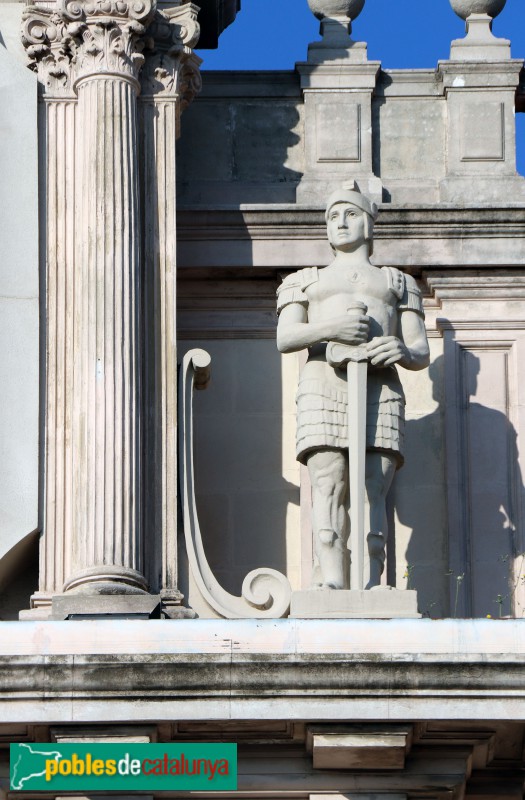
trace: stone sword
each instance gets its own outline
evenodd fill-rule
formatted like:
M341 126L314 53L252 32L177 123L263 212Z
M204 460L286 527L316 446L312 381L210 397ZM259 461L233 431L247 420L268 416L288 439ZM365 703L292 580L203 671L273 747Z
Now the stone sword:
M331 366L339 368L345 366L347 370L347 389L348 395L347 414L349 465L350 516L351 586L351 590L362 590L364 586L364 564L365 528L364 512L365 504L366 434L367 406L367 382L368 356L366 344L353 346L329 341L326 354L327 361ZM346 313L359 314L366 314L368 308L363 302L356 302L348 308Z

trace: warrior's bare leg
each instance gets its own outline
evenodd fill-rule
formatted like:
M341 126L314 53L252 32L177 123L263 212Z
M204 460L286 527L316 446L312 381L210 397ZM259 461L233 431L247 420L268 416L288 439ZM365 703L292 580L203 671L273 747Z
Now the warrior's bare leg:
M366 488L370 509L370 532L367 538L370 561L370 577L366 589L380 585L381 576L384 569L386 543L388 534L386 510L386 498L395 473L397 464L395 456L379 451L367 451L366 462Z
M345 506L348 484L346 454L339 450L326 449L311 454L307 461L312 488L313 524L314 546L318 567L314 574L314 587L321 588L342 589L346 588L348 558L346 544L348 536L347 511Z

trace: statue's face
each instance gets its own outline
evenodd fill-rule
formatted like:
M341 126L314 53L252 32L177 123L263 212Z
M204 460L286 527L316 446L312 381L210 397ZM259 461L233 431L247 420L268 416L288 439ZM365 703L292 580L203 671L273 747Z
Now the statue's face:
M327 226L328 239L333 248L345 252L355 250L367 240L366 233L367 226L365 212L359 208L349 203L342 202L334 204L328 213Z

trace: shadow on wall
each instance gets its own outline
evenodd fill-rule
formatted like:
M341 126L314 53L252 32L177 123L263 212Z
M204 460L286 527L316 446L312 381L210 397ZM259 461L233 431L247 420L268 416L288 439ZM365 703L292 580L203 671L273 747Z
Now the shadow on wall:
M396 476L394 488L390 496L392 524L395 515L401 524L410 531L405 554L407 569L404 580L399 588L417 589L420 612L433 617L443 617L448 615L448 568L445 463L443 375L443 356L438 356L429 367L428 374L432 383L432 400L438 405L432 413L407 419L405 434L405 466ZM389 583L395 580L392 567L392 547L389 545ZM400 561L404 553L396 552ZM393 547L396 537L391 536Z
M409 586L418 590L421 611L431 616L473 617L524 616L525 560L521 511L523 504L524 490L518 458L517 433L508 416L508 409L488 406L486 388L491 383L490 363L484 364L473 350L461 346L460 361L454 400L448 398L446 411L443 396L443 355L428 369L433 385L433 398L439 405L433 413L407 422L407 473L399 476L396 497L396 512L401 523L411 529L406 557ZM444 490L448 482L448 517ZM446 445L444 439L445 421L448 429Z
M301 123L299 98L281 98L271 84L279 84L279 74L269 74L268 97L245 99L242 95L243 73L236 73L235 80L240 86L240 96L228 102L224 96L213 100L205 94L184 113L181 136L177 148L179 205L237 205L243 203L284 203L295 202L296 188L302 176L303 160L300 135L296 131ZM203 77L207 85L212 84L215 92L231 92L231 77L221 86L224 76L219 73L212 76L204 72ZM253 85L244 94L253 93Z
M35 531L24 538L8 552L0 562L0 621L13 621L18 620L20 610L30 608L30 598L38 584L39 564L39 533Z

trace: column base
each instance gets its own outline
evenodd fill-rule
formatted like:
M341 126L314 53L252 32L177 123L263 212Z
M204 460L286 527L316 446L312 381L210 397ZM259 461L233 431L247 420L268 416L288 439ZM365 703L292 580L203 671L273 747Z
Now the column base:
M147 582L143 575L138 571L125 567L113 565L102 565L93 567L77 572L64 583L63 592L92 595L128 595L147 594Z
M377 587L371 590L311 590L292 592L290 618L317 619L335 618L348 619L368 619L421 618L417 604L417 592L413 590L400 590L390 587Z
M163 618L175 620L186 619L193 619L197 618L197 613L191 609L182 606L183 596L180 592L175 595L168 595L161 592L161 613Z
M37 591L30 597L30 608L21 610L19 613L19 619L22 621L36 621L49 619L51 614L52 594L51 592Z
M64 594L46 596L47 602L20 611L19 616L20 621L33 621L79 619L101 619L106 617L132 619L165 619L172 620L195 619L197 616L196 612L182 605L182 599L177 601L163 596L143 593L137 594L93 594L68 592Z

